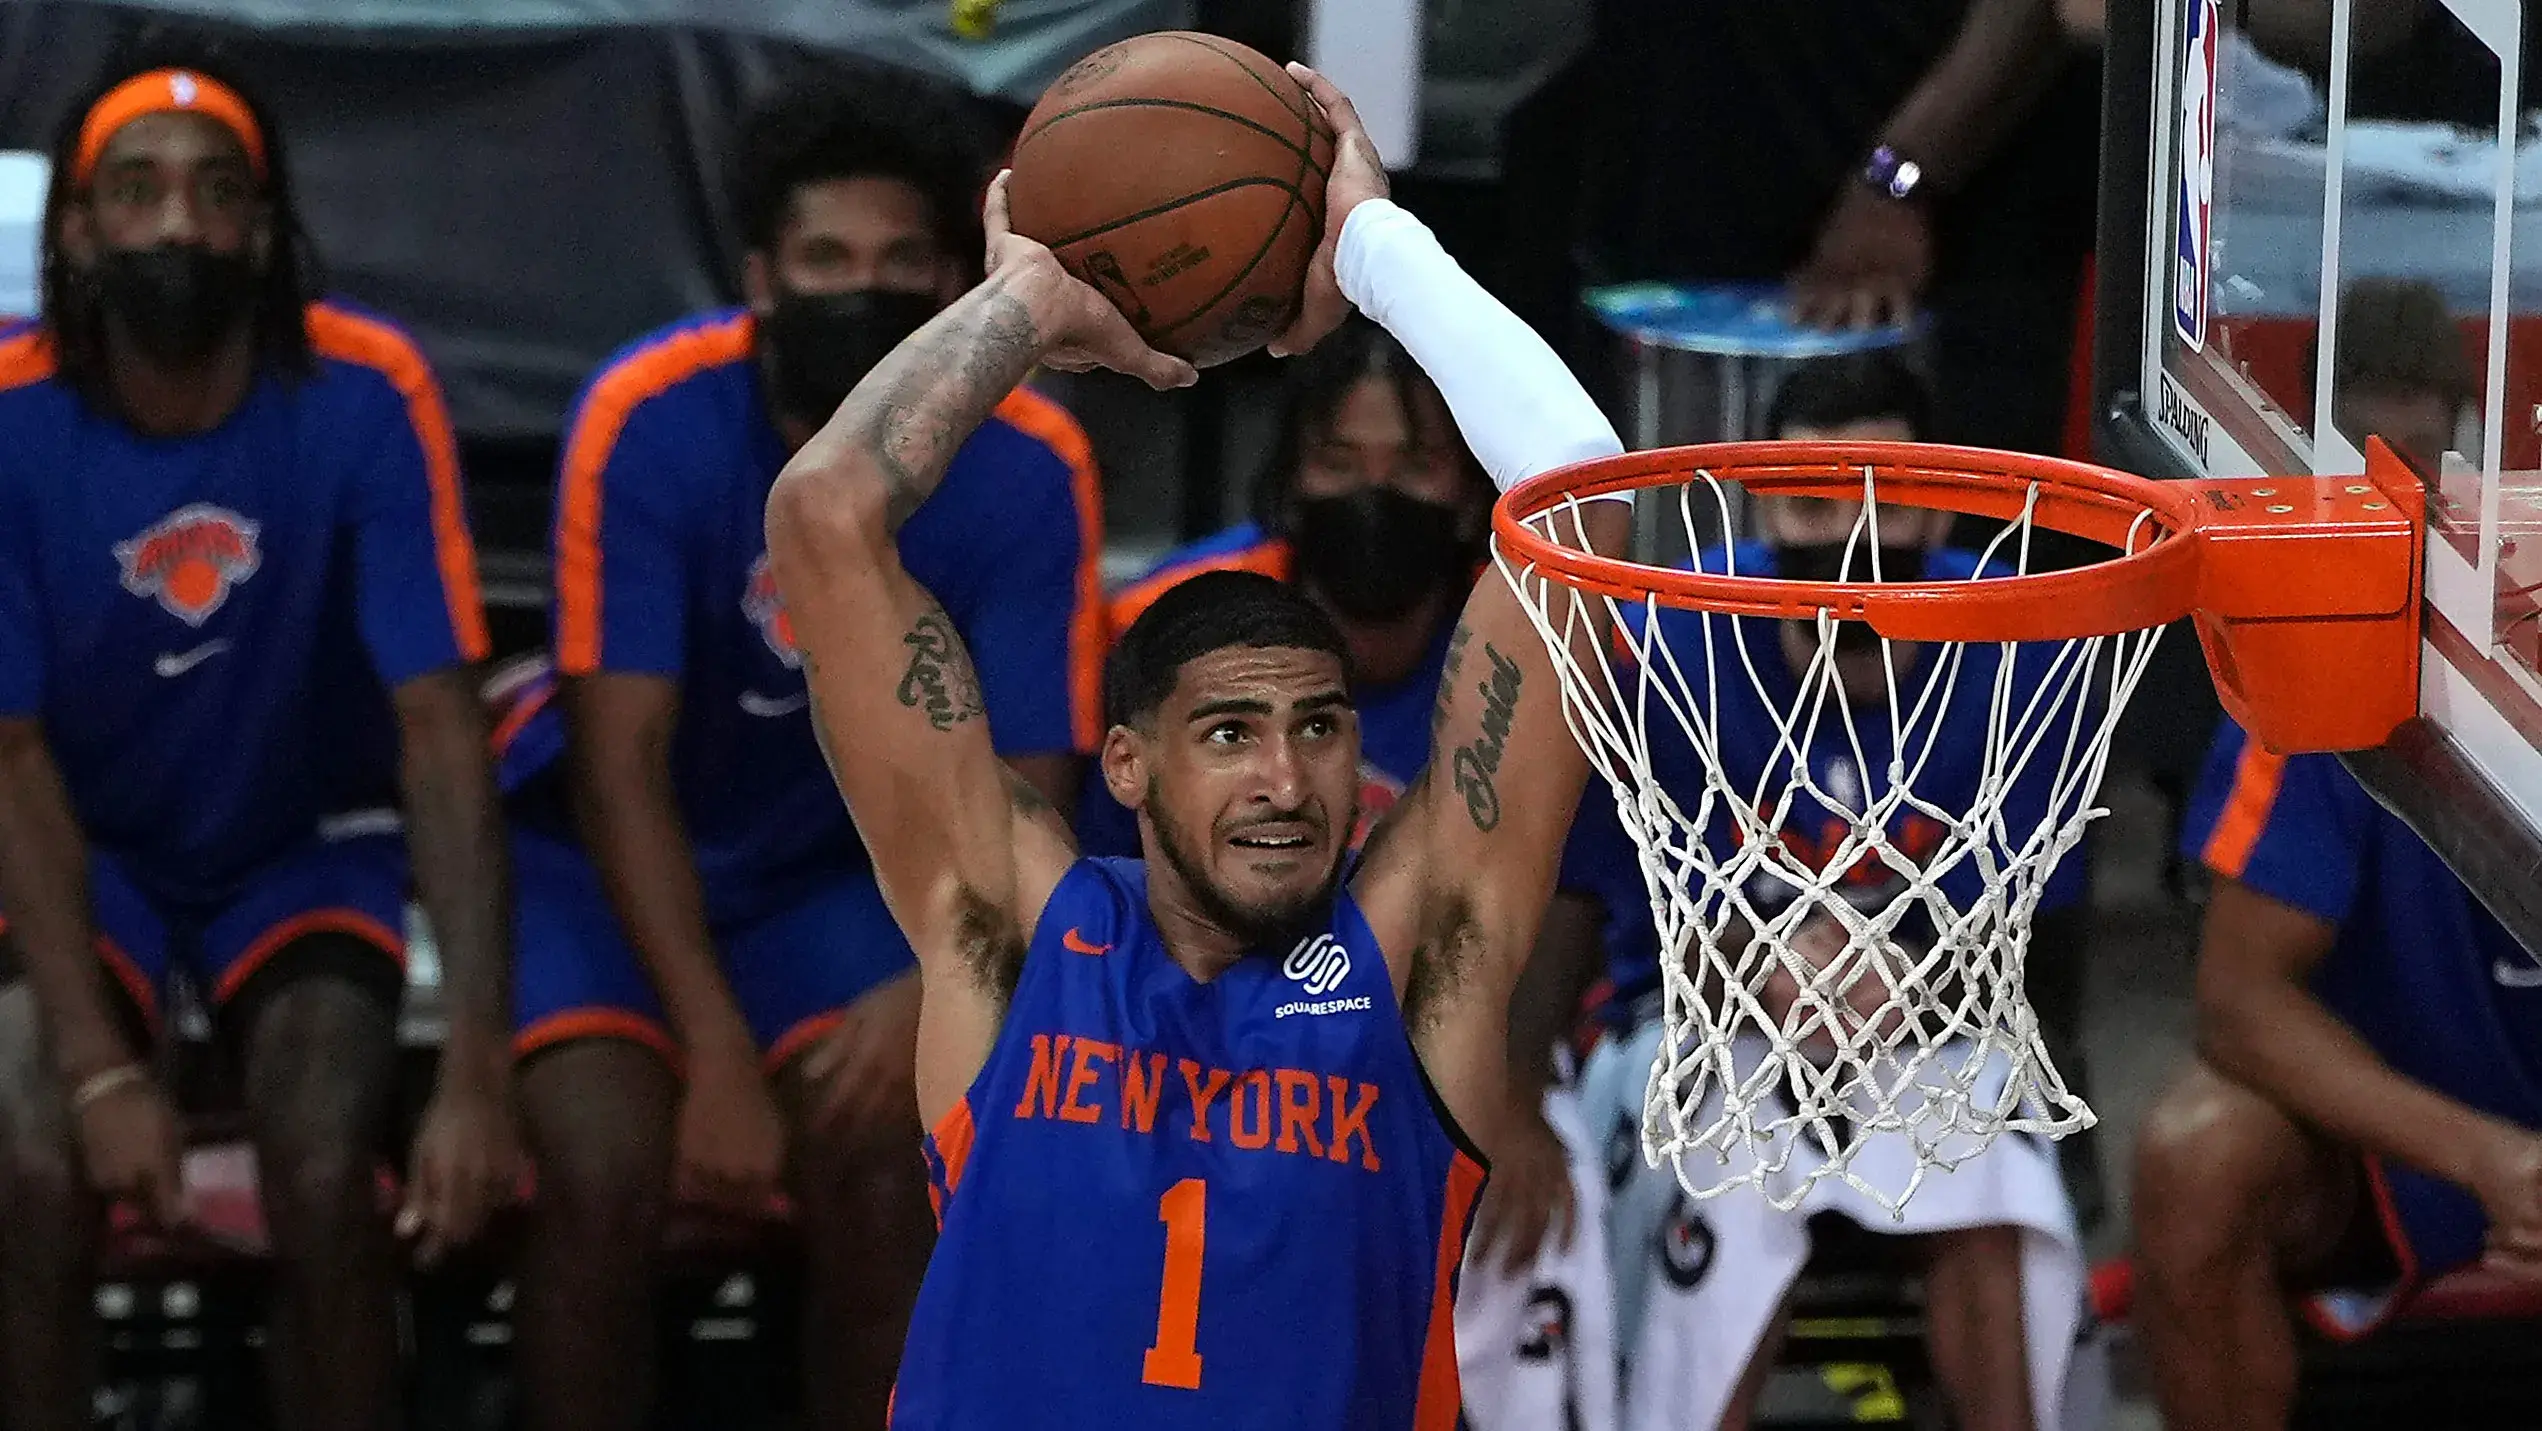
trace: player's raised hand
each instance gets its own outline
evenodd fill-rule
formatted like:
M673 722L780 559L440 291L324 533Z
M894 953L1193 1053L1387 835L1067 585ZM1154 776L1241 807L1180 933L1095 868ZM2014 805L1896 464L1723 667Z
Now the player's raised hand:
M1508 1276L1518 1276L1534 1264L1549 1234L1558 1247L1569 1248L1575 1229L1576 1209L1566 1149L1546 1119L1540 1101L1512 1113L1500 1143L1492 1149L1492 1174L1477 1212L1472 1238L1472 1256L1477 1266L1491 1266L1495 1260Z
M1026 300L1045 346L1042 365L1075 373L1103 367L1135 377L1160 391L1190 386L1198 377L1191 363L1151 348L1119 309L1096 289L1072 276L1045 245L1012 232L1008 204L1009 171L1001 171L990 185L982 214L987 237L984 271L992 280L1003 273L1022 274L1029 280Z
M160 1228L173 1228L183 1220L182 1139L177 1117L158 1081L145 1066L133 1065L92 1079L74 1095L74 1113L85 1169L92 1188L105 1197L126 1203Z
M779 1190L785 1155L785 1130L775 1101L749 1050L720 1055L691 1050L687 1083L677 1117L673 1188L674 1198L747 1215L762 1211Z
M1351 101L1329 80L1303 64L1291 63L1286 68L1307 90L1335 131L1334 161L1325 186L1324 230L1308 271L1297 316L1289 328L1268 346L1274 357L1298 356L1312 349L1347 319L1351 306L1339 288L1335 264L1340 235L1351 211L1367 199L1388 197L1391 188L1382 161Z
M417 1265L431 1268L451 1250L474 1239L496 1210L508 1204L518 1193L526 1160L511 1111L507 1078L460 1069L446 1064L417 1132L403 1201L396 1220L397 1235L412 1242Z

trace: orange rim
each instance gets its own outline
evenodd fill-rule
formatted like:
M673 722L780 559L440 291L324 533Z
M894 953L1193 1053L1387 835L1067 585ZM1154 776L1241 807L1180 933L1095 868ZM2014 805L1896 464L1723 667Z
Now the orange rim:
M2199 604L2198 508L2182 488L2064 459L1934 444L1857 442L1745 442L1622 454L1548 472L1512 488L1494 508L1495 538L1506 561L1579 590L1627 601L1768 618L1863 620L1887 638L1929 641L2033 641L2120 634L2165 625L2189 615ZM1697 482L1700 474L1762 494L1861 500L1865 467L1871 469L1881 503L2012 520L2028 507L2034 526L2099 542L2122 553L2102 563L2067 571L1938 582L1826 583L1679 570L1590 554L1555 543L1524 525L1567 502Z

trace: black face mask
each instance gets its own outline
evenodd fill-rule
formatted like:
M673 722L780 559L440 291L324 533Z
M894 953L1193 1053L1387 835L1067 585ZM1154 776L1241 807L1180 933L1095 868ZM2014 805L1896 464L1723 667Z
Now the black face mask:
M1874 553L1857 543L1839 542L1783 545L1776 548L1777 575L1784 580L1867 583L1873 582ZM1877 552L1878 579L1884 583L1913 582L1923 579L1927 554L1922 546L1883 544Z
M1868 583L1873 580L1873 553L1855 542L1834 542L1785 545L1776 549L1777 575L1789 580ZM1927 551L1921 546L1884 544L1877 550L1879 578L1883 584L1922 580L1925 570ZM1838 652L1848 654L1877 650L1881 637L1866 621L1850 620L1835 622L1835 644Z
M1293 537L1298 576L1322 595L1346 618L1374 623L1401 619L1432 593L1469 575L1467 545L1460 532L1460 513L1453 507L1411 497L1389 487L1368 487L1345 495L1299 500Z
M934 294L867 289L833 294L781 293L761 331L770 356L775 400L782 411L807 423L825 423L858 383L902 342L936 315L940 307Z
M205 361L254 306L258 276L245 254L223 254L198 244L172 244L139 249L107 249L96 260L94 278L101 307L115 318L127 338L151 360L173 368Z

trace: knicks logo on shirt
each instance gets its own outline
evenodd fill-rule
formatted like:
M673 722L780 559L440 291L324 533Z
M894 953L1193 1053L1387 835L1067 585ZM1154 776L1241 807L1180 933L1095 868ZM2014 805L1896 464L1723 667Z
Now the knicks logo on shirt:
M742 603L744 614L759 630L763 641L787 668L799 668L801 659L789 618L774 578L770 559L764 552L751 567Z
M165 610L192 626L200 626L225 603L232 591L260 568L259 524L215 505L197 503L183 507L141 533L113 547L124 588L135 595L156 600Z

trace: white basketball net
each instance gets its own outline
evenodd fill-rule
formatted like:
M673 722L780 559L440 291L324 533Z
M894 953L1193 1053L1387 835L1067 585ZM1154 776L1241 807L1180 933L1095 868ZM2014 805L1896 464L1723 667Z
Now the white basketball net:
M2161 629L2019 647L1879 641L1846 661L1858 693L1875 659L1881 691L1850 696L1835 653L1838 623L1822 609L1800 655L1787 657L1779 621L1663 609L1580 592L1497 549L1496 559L1545 638L1564 686L1566 717L1637 847L1658 933L1665 1029L1644 1105L1643 1152L1699 1199L1751 1184L1779 1208L1795 1208L1820 1179L1840 1178L1895 1214L1933 1167L1955 1168L2006 1129L2063 1137L2096 1121L2050 1060L2023 989L2032 918L2056 865L2084 836L2121 710L2147 666ZM1947 741L1984 743L1974 802L1948 809L1918 794L1918 780ZM1741 684L1770 715L1772 758L1745 770L1720 739L1723 697ZM1672 509L1694 548L1699 500L1733 531L1724 484L1704 471L1638 496ZM1844 579L1877 580L1876 477L1866 468ZM2029 571L2035 486L2021 515L1987 546L1979 570L1998 576ZM1832 847L1798 851L1779 836L1796 801L1806 799L1850 827ZM1904 1185L1874 1186L1854 1164L1868 1141L1903 1138L1913 1153ZM1538 535L1577 547L1579 500L1569 499L1528 522ZM1683 742L1675 769L1701 769L1701 788L1664 788L1654 768L1654 742ZM1842 875L1869 861L1888 876L1874 901ZM2045 780L2045 817L2034 784L2018 819L2005 806L2019 784ZM1987 686L1983 721L1970 721L1963 678ZM1911 812L1927 818L1916 850L1894 837ZM1833 752L1858 777L1832 781L1812 773ZM1596 639L1593 600L1614 623L1613 641ZM2157 535L2148 515L2129 540L2132 550ZM1790 682L1764 680L1768 663L1790 669ZM1895 753L1877 769L1865 747Z

